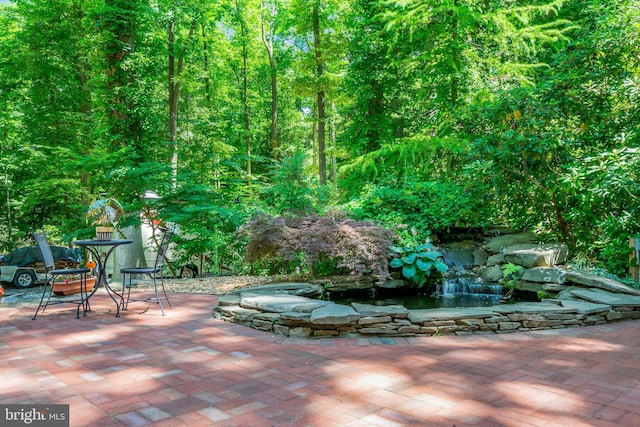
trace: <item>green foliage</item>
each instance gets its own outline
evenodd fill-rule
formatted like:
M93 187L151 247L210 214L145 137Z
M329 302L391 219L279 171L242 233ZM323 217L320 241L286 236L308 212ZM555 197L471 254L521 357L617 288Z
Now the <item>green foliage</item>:
M483 224L482 214L487 210L480 200L472 198L465 188L455 184L440 181L422 182L416 180L393 186L380 186L370 185L363 192L361 196L349 204L350 210L354 218L372 220L396 231L406 243L414 242L415 236L427 236L445 230L449 227L467 224Z
M509 299L513 295L519 274L523 267L512 263L507 263L502 266L503 277L500 282L507 290L504 296L505 299Z
M538 300L542 300L546 298L551 298L551 294L545 291L539 291L538 290L537 295Z
M498 223L551 235L617 275L626 271L627 238L640 230L640 124L640 73L636 60L640 55L640 38L636 26L640 13L626 1L528 1L514 2L364 0L303 2L257 1L108 2L57 0L36 2L20 1L0 4L0 195L0 252L18 246L31 229L53 226L52 233L66 239L92 235L82 215L96 194L106 193L118 199L128 213L152 208L139 199L143 191L152 188L164 196L157 211L197 237L185 244L185 256L206 253L240 271L244 240L233 237L236 229L256 213L324 212L333 206L334 194L355 219L368 219L398 232L404 245L454 226L482 227ZM178 84L176 143L169 144L168 86ZM336 186L317 186L320 153L335 164ZM317 92L325 94L326 151L318 153ZM273 24L273 65L260 32L265 7L272 7L267 25ZM278 148L274 149L271 131L272 82L276 81ZM290 259L281 257L279 270L309 265L302 251ZM312 45L312 8L317 5L322 45ZM333 258L315 258L313 268L339 269ZM171 60L180 71L169 83L166 71ZM136 225L137 215L125 215L121 225ZM170 24L175 38L168 41Z
M191 263L193 259L204 257L210 261L205 269L209 272L220 274L229 272L244 273L243 259L242 254L244 241L238 239L233 235L240 225L245 222L249 214L244 206L226 198L223 193L213 191L207 186L199 185L187 176L180 176L183 184L164 195L160 201L147 207L157 209L157 216L167 223L178 227L179 232L175 239L179 249L177 250L178 264Z
M448 267L441 260L443 255L436 250L431 242L415 246L407 245L403 247L391 246L390 248L396 256L391 260L390 265L393 268L401 268L402 274L406 278L419 288L423 287L426 283L430 275L432 270L436 270L443 274L448 271Z
M288 212L297 212L302 213L316 211L315 195L313 191L313 184L306 170L306 156L302 153L297 153L293 155L284 157L280 162L274 164L269 175L269 179L270 185L263 188L263 193L265 200L277 214L282 214Z

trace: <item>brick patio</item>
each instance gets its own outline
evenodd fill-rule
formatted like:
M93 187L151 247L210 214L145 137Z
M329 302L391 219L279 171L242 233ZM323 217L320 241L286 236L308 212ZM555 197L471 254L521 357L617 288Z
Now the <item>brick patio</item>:
M77 321L72 306L50 308L35 321L30 318L35 308L0 305L0 351L6 363L0 372L0 400L4 403L69 403L72 426L387 426L640 426L640 321L627 321L601 326L482 336L399 338L345 338L309 340L285 338L211 318L217 296L197 294L172 294L173 309L163 318L156 306L134 302L120 319L113 316L115 307L107 296L99 293L92 301L92 313Z

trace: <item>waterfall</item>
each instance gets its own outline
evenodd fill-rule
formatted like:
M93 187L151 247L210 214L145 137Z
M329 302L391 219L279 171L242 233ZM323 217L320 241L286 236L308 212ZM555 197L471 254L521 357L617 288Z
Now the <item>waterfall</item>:
M452 297L456 295L479 295L502 296L504 287L502 285L478 282L479 281L471 281L463 278L446 279L443 284L437 286L436 293L437 294L443 297Z

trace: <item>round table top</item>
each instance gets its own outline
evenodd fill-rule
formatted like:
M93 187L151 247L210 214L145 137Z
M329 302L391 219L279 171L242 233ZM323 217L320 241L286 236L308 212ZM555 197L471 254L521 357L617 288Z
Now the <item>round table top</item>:
M89 240L78 240L70 242L74 245L79 246L114 246L133 243L133 240L129 239L119 239L103 240L91 239Z

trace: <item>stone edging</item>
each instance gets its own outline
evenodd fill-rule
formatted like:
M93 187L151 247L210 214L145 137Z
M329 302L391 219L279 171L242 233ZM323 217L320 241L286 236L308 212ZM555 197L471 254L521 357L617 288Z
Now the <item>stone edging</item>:
M292 295L259 295L248 292L237 295L221 296L219 304L214 310L214 317L287 337L314 337L395 336L400 337L446 335L490 334L596 325L629 319L640 319L640 296L611 293L600 289L584 290L576 291L576 300L550 300L541 302L509 304L478 308L409 310L400 305L390 306L378 306L354 303L349 306Z

